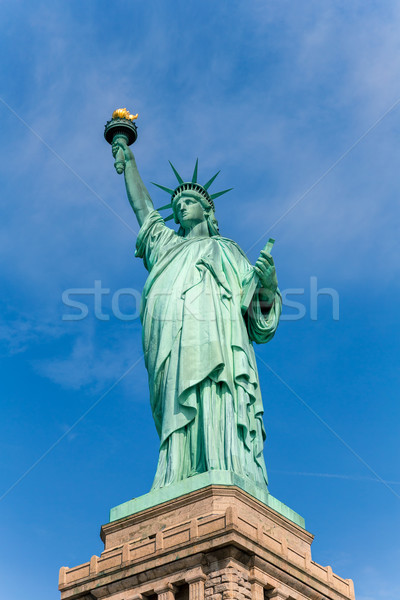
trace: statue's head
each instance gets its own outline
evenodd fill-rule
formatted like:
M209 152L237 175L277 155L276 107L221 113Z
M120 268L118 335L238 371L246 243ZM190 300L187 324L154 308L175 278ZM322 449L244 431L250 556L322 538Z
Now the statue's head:
M206 221L210 235L219 235L218 224L214 215L214 204L209 198L208 194L204 191L200 189L194 189L193 184L184 184L179 187L187 189L177 189L172 199L172 208L175 222L180 224L181 228L180 233L182 234L193 227L198 223ZM197 183L196 187L201 188Z
M171 203L158 209L161 210L172 207L173 214L165 218L165 222L174 217L175 222L180 224L179 235L184 235L186 230L203 221L206 221L210 235L219 235L218 224L214 214L215 210L214 199L231 190L226 190L210 195L208 189L218 175L218 171L205 185L200 185L197 181L198 159L195 166L191 182L185 182L176 170L174 166L170 163L179 183L178 187L171 189L158 184L153 184L171 195Z
M202 195L195 191L190 189L186 191L183 191L175 196L172 205L175 222L180 224L184 228L190 227L194 224L205 221L206 217L210 210L210 206L207 201L205 201Z

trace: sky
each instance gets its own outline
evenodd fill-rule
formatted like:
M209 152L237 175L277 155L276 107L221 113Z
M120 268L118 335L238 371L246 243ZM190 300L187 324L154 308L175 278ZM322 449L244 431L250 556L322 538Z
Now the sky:
M168 160L188 179L198 156L200 183L222 169L212 189L235 188L215 202L221 233L237 242L253 264L270 235L276 239L273 253L285 302L282 321L272 342L256 347L267 434L265 453L271 494L302 515L314 536L312 559L354 582L357 600L394 600L400 597L398 528L400 524L399 421L399 275L400 5L394 1L247 0L105 1L0 1L1 229L0 310L1 394L0 445L1 576L3 596L15 600L52 600L58 597L58 568L81 564L102 551L99 529L108 519L109 508L150 491L158 454L158 441L150 409L146 373L142 358L139 298L147 273L134 252L138 226L125 194L123 178L115 172L110 148L103 138L104 125L116 107L126 107L139 115L135 152L139 169L157 208L167 197L149 182L176 185ZM71 307L72 297L86 308Z

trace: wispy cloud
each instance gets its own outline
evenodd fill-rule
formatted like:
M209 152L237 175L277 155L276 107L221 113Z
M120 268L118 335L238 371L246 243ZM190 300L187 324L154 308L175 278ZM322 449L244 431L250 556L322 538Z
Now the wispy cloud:
M21 314L16 314L16 311L8 310L3 306L2 318L0 321L0 335L1 353L4 355L12 355L24 352L29 346L58 338L65 334L65 328L63 328L61 322L47 321L43 319L33 319L27 315Z
M33 361L33 366L40 375L48 378L55 383L63 387L77 390L88 387L98 392L106 385L115 380L122 371L128 369L129 365L141 356L141 347L133 340L131 335L120 332L116 336L115 332L108 336L107 343L89 330L73 338L72 347L70 351L56 357Z

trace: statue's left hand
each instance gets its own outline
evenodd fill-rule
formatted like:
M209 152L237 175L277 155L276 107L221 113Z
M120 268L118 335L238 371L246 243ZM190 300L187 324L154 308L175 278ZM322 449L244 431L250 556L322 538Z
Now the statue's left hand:
M278 285L274 261L271 255L263 249L254 267L260 281L259 296L262 302L266 302L268 306L273 302Z

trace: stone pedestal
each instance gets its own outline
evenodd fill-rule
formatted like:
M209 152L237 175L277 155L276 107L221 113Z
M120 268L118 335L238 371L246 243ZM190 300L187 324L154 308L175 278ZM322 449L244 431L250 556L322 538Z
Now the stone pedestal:
M235 486L212 485L109 523L102 527L101 535L105 548L100 557L93 556L89 562L72 568L61 567L59 585L62 600L80 599L131 600L235 600L343 600L354 599L353 582L335 575L329 566L323 567L313 561L311 555L312 534L262 502Z

